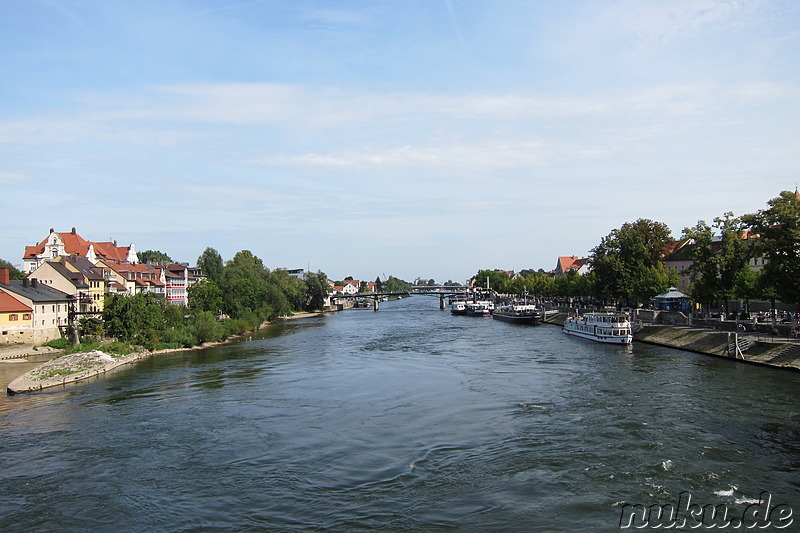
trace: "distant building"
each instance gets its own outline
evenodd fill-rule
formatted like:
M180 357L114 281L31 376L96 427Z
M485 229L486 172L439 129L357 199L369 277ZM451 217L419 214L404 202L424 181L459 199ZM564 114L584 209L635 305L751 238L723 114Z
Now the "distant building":
M670 287L667 291L654 297L653 302L655 310L674 311L678 311L682 312L687 311L691 308L691 302L689 296L680 291L674 287Z
M663 264L667 270L674 271L678 274L679 284L677 288L682 291L687 291L690 287L690 277L688 268L692 266L693 262L689 252L694 243L690 238L689 240L676 241L670 244L664 258Z
M0 287L0 344L25 343L33 343L33 309L12 296L12 295L2 291Z
M554 273L557 276L564 275L571 270L576 270L581 275L585 275L590 271L589 258L580 258L576 256L561 256L557 258L557 264Z
M301 269L288 269L287 271L291 276L296 277L300 279L303 279L306 273L305 269L299 268Z
M37 269L44 262L62 256L72 255L86 258L94 264L103 259L132 263L139 263L134 244L127 247L118 247L116 242L91 242L78 235L74 227L69 233L60 233L51 228L48 236L37 245L25 247L23 259L23 269L24 273L30 273Z
M58 290L74 297L78 306L77 310L84 313L91 312L103 312L107 278L107 269L95 266L90 260L85 257L71 255L59 257L54 260L44 262L29 275L29 279Z
M166 281L163 269L144 264L133 264L124 262L102 261L101 264L109 270L113 281L109 285L109 292L121 293L120 288L130 295L148 293L160 298L166 298Z
M10 280L10 271L6 268L0 268L0 293L10 296L32 312L30 317L26 317L26 311L9 311L4 314L5 320L9 325L7 329L0 327L0 339L4 342L20 342L20 339L37 344L61 337L61 329L67 327L70 309L74 301L75 297L39 282L35 279ZM7 306L15 306L3 296ZM11 322L18 323L15 329L10 327ZM11 315L17 315L13 321Z

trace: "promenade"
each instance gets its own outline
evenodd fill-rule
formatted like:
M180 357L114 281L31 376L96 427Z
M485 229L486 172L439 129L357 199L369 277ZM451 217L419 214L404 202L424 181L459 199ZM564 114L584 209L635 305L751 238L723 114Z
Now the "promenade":
M722 358L732 359L740 362L785 369L800 370L800 341L785 335L771 335L763 333L734 333L735 323L720 323L721 328L652 324L643 324L634 328L634 341L664 346ZM559 313L550 316L542 322L553 325L562 326L567 313ZM738 351L736 347L734 341L738 341Z
M51 354L55 355L61 351L45 346L36 346L32 344L13 344L11 345L0 345L0 360L21 359L31 356L39 356L45 354Z

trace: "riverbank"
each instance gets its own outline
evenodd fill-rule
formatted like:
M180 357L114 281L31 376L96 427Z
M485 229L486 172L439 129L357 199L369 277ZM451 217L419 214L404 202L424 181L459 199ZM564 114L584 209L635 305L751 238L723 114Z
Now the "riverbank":
M646 325L634 332L634 341L658 345L733 360L740 362L785 369L800 370L800 343L788 338L747 335L739 335L741 352L737 350L729 344L732 340L727 331L722 331L696 327L680 326ZM567 314L560 313L549 317L542 322L562 327Z
M238 342L247 337L243 335L230 338L222 342L208 343L194 347L137 352L122 356L115 356L99 351L63 355L59 356L60 351L45 346L23 345L14 345L0 348L0 360L23 359L28 356L47 354L52 354L53 358L13 379L6 387L9 395L38 391L45 389L80 382L110 372L116 368L145 358L167 353L204 349L229 343ZM314 317L323 314L318 312L298 312L290 316L280 317L280 321ZM272 323L268 322L262 325L260 329Z

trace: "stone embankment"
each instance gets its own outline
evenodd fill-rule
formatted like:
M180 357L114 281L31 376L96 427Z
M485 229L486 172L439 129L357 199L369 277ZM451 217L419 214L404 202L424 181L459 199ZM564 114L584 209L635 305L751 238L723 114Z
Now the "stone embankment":
M800 370L800 343L788 338L749 334L736 337L739 341L739 351L733 343L735 337L726 331L684 326L645 325L634 329L634 341L664 346L707 355L731 359L741 362L786 369ZM563 326L566 314L560 313L548 317L544 322L549 324Z
M123 356L115 357L100 351L63 355L51 360L20 376L7 385L7 393L11 395L25 392L29 392L80 381L103 374L122 365L130 363L151 355L153 352L138 352Z

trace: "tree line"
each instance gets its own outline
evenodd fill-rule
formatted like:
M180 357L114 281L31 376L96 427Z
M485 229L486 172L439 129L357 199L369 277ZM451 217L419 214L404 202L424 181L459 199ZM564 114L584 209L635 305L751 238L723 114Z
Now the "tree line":
M102 334L118 340L152 349L174 347L189 347L207 342L213 342L256 329L264 322L299 311L314 311L323 309L329 289L326 275L322 272L306 273L302 279L291 275L284 269L269 270L257 256L245 249L226 262L214 248L207 248L196 261L206 277L188 288L189 308L168 304L164 299L145 293L132 296L111 294L106 296L103 317ZM147 255L157 257L160 252Z
M582 277L573 270L556 278L542 271L524 270L514 279L500 270L480 270L475 277L476 286L488 286L500 292L519 295L526 294L549 297L583 297L595 299L601 303L634 306L647 301L671 287L680 285L678 271L665 268L664 261L679 245L684 245L683 252L692 263L686 271L691 281L690 297L709 308L723 301L727 310L729 300L762 300L795 304L800 303L800 198L796 192L784 191L767 203L768 207L757 212L737 217L728 212L708 223L701 220L695 226L684 228L680 241L675 240L666 224L648 219L627 222L604 237L591 251L589 258L590 272ZM749 266L753 259L763 260L763 268L755 270Z

